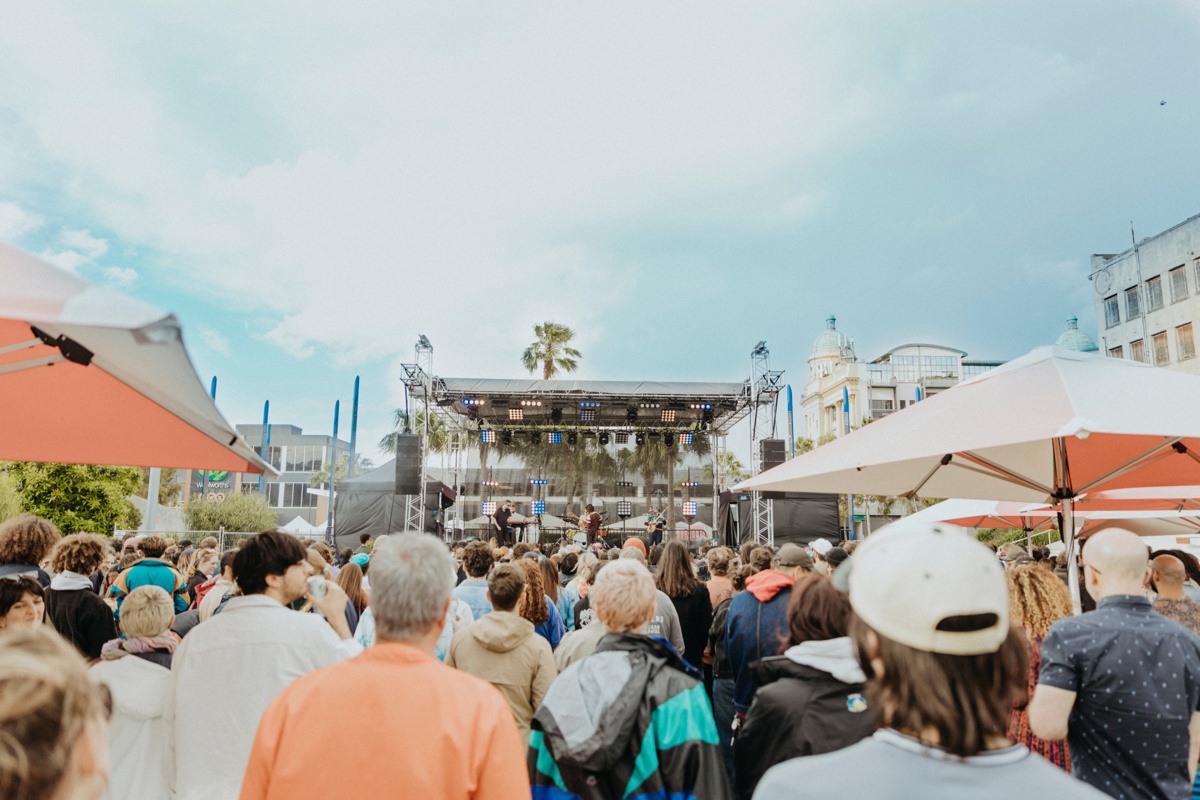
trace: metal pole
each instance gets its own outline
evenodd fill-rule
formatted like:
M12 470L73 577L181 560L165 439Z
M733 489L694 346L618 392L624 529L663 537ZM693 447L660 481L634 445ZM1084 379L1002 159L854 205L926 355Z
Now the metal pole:
M207 479L207 470L201 470L202 483L201 488L201 500L205 500ZM212 377L210 389L210 397L215 401L217 386L217 376ZM189 485L189 492L190 490L190 483Z
M340 401L335 401L335 405L330 463L330 468L326 538L328 544L332 546L334 542L334 496L336 461L337 443L340 406Z
M355 477L356 442L359 400L360 377L356 376L354 383L354 389L352 407L352 413L351 432L349 456L349 478Z
M156 516L160 483L161 471L160 467L151 467L149 473L149 477L147 497L147 512L143 524L143 529L149 532L155 532Z
M1063 501L1062 522L1061 532L1063 540L1066 544L1068 588L1070 592L1074 614L1078 615L1082 613L1080 588L1079 583L1079 571L1076 563L1077 557L1077 543L1074 520L1073 499L1067 498Z
M264 404L263 420L260 435L260 440L259 455L266 462L267 444L267 433L269 414L269 399ZM258 480L257 493L262 495L264 488L264 476L260 473Z
M789 383L786 387L787 407L789 440L789 458L795 458L795 452L794 417L792 388Z

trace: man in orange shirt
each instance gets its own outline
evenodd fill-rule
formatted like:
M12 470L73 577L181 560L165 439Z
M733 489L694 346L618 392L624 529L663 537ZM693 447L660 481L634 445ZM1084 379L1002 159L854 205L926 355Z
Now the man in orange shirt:
M242 786L241 800L326 800L331 786L315 777L323 765L336 764L336 795L347 797L380 797L395 794L451 800L506 800L531 797L522 744L506 700L491 684L438 662L432 653L442 629L455 580L454 563L441 541L424 534L391 537L372 558L372 605L378 643L353 659L300 677L271 703L259 725Z

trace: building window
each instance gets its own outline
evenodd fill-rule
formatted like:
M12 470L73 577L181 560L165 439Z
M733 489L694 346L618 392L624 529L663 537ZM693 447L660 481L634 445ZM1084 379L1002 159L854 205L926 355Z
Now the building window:
M1167 337L1166 331L1153 334L1152 339L1154 354L1154 364L1157 366L1163 366L1170 363Z
M1106 328L1112 328L1120 323L1120 315L1117 295L1108 296L1104 301Z
M1123 358L1123 346L1117 346L1109 349L1108 353L1109 357L1119 359Z
M1146 358L1144 340L1140 339L1130 343L1130 359L1144 363L1146 363Z
M1188 296L1188 282L1185 267L1181 265L1169 271L1172 303L1176 303L1186 299Z
M1197 286L1200 287L1200 258L1196 258L1193 262L1193 266L1194 278Z
M1139 298L1140 299L1138 286L1125 289L1126 313L1126 319L1131 320L1136 318L1141 315Z
M1156 311L1162 308L1164 304L1161 276L1156 276L1146 281L1147 295L1147 311L1151 312Z
M1180 361L1190 359L1195 357L1195 348L1192 327L1192 323L1187 323L1176 327L1177 356Z

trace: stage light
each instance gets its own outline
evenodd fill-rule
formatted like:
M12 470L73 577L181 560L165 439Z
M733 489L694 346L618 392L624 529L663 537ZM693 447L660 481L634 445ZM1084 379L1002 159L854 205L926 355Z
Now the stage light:
M665 409L661 411L661 422L668 423L672 423L676 422L676 411L671 409Z
M635 484L633 482L625 481L617 481L614 485L618 488L633 488Z
M545 500L534 500L531 505L532 514L535 516L540 516L546 514L546 504Z
M555 408L551 410L550 417L551 421L556 423L562 421L563 415L561 408Z
M606 432L601 432L598 437L598 441L600 445L604 446L608 445L610 441L610 435Z
M501 443L506 446L512 445L512 431L503 431L501 434Z
M627 410L627 422L632 423L636 423L638 419L638 410L631 406Z
M562 443L562 436L561 432L553 431L548 434L548 444L554 445L558 445Z
M615 442L619 445L624 445L628 443L629 439L629 434L625 432L617 432Z
M462 402L464 406L480 406L486 404L486 399L468 398L464 398Z
M713 407L711 404L703 403L694 403L689 405L689 408L693 410L709 410Z
M567 441L568 445L577 445L578 441L578 436L576 432L569 432L567 436Z
M638 432L635 436L635 442L637 446L641 446L645 444L646 440L646 434L642 432Z
M534 431L530 433L530 442L535 445L540 444L541 439L540 432Z
M621 500L616 505L617 514L620 518L625 519L632 516L632 505L630 501Z
M686 481L679 484L683 487L698 488L700 484L698 481Z
M498 487L501 483L498 481L491 481L485 480L480 482L480 485L484 487Z
M496 431L489 429L481 431L481 443L494 443L496 440Z
M498 505L496 501L484 501L481 506L481 511L484 516L491 516L496 513L497 507Z
M656 409L660 407L660 403L643 403L639 404L640 408L652 409Z
M522 421L524 418L524 410L521 408L509 408L508 413L508 417L510 421Z
M710 423L714 420L714 415L711 407L704 410L702 414L702 421L705 423Z
M578 404L580 408L599 408L601 403L593 401L582 401Z
M694 438L694 434L688 433L683 433L678 435L680 445L689 445L693 444Z
M672 447L675 442L675 438L673 434L668 432L663 435L663 439L664 445L668 447Z
M531 479L530 482L531 485L544 486L548 484L547 479Z
M683 504L683 516L689 518L693 518L697 516L698 508L698 503L695 501L685 501Z
M596 420L596 410L592 408L585 408L580 410L580 420L584 422L591 422Z
M520 402L521 406L528 407L540 407L542 404L542 402L538 400L521 400Z

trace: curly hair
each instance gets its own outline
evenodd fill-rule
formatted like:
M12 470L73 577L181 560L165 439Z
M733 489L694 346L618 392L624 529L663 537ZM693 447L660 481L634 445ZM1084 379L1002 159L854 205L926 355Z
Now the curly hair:
M1068 588L1054 573L1033 563L1027 563L1005 571L1009 585L1010 612L1013 623L1022 626L1030 637L1044 638L1051 625L1057 620L1072 615L1072 604Z
M716 547L709 550L705 557L706 562L712 575L719 577L726 577L730 569L733 557L733 553L730 549L723 547Z
M541 570L535 560L522 558L513 562L521 567L525 571L526 579L524 602L521 608L520 615L536 626L545 623L550 618Z
M104 559L107 551L107 541L98 535L80 533L66 536L57 543L51 554L51 565L54 571L59 573L68 571L87 576L96 571Z
M495 558L492 548L486 542L473 542L464 549L462 560L464 569L470 578L484 578L492 568Z
M49 554L61 536L59 529L50 521L28 514L22 514L0 525L0 564L17 564L40 565Z

